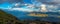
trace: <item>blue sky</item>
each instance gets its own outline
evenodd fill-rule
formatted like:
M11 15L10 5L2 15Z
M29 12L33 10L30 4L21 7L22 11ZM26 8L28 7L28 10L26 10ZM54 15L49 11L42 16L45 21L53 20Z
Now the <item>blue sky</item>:
M7 2L0 4L0 8L9 8L7 7L11 5L11 4Z
M17 1L17 2L21 2L21 0L2 0L0 1L0 8L8 8L8 6L11 6L13 2L14 3L15 1ZM47 3L44 4L54 4L57 3L60 4L60 2L59 2L60 0L55 1L55 0L40 0L40 2L44 3L43 2L47 2ZM23 2L25 2L25 3L30 3L31 4L32 3L31 0L23 0ZM12 2L12 3L9 2ZM48 3L48 2L50 2ZM52 3L52 2L54 2ZM3 2L3 3L2 2Z
M2 2L4 3L0 4L0 8L9 8L7 7L12 5L12 4L8 2ZM25 3L31 3L30 0L24 0ZM17 0L15 0L15 1L16 1Z
M24 0L25 3L31 3L31 0Z

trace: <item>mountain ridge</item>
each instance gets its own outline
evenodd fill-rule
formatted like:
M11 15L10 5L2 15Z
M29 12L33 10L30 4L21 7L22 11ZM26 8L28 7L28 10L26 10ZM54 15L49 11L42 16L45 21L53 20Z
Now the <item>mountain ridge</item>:
M3 10L0 9L0 24L19 24L20 22L16 17L8 13L3 11Z

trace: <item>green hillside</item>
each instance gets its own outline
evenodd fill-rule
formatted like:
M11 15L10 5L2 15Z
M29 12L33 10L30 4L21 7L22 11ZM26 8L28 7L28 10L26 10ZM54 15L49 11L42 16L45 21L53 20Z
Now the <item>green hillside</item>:
M0 11L0 24L20 24L20 21L14 16L5 12L1 10Z

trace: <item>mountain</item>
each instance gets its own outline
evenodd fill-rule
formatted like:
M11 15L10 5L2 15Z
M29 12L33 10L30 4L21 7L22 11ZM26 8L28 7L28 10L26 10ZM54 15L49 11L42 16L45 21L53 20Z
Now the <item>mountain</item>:
M59 16L60 16L60 14L57 12L53 13L55 12L51 12L43 13L44 14L48 14L48 17L36 17L32 16L28 16L26 15L30 13L29 12L25 12L19 11L12 11L4 9L4 11L13 15L19 19L22 20L40 20L53 22L60 22L60 18L56 17ZM37 12L38 13L42 14L41 13L43 12ZM36 12L35 12L35 13L36 13Z
M8 14L8 13L1 10L0 11L0 24L20 24L20 21L14 16L10 14Z

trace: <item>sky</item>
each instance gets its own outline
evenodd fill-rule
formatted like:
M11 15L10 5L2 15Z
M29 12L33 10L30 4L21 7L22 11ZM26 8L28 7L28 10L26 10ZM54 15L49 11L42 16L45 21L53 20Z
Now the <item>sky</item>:
M30 0L25 0L22 2L22 0L0 0L0 8L8 8L8 6L12 6L13 3L17 3L21 2L21 3L25 2L26 3L31 3Z
M19 3L17 2L26 3L31 3L34 2L34 0L31 0L33 1L31 2L32 1L30 0L0 0L0 8L3 7L7 6L7 7L11 5L13 3ZM38 1L45 4L49 4L53 5L56 4L54 5L59 4L60 4L60 0L36 0Z

